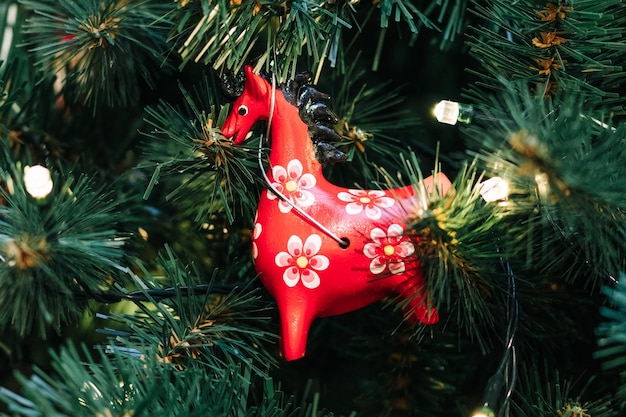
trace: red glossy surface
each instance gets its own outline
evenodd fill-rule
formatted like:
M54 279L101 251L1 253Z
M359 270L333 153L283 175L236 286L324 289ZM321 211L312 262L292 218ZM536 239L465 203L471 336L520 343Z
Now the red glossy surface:
M274 109L271 120L269 168L267 174L272 185L297 207L329 230L324 230L268 189L262 193L254 226L252 250L255 266L263 283L276 300L281 318L281 352L288 361L304 357L309 328L314 318L340 314L358 309L388 296L397 295L409 299L413 317L423 323L430 324L438 321L437 311L426 306L422 274L413 243L403 233L407 216L415 217L419 211L418 199L413 195L413 186L389 190L358 190L342 188L332 184L323 177L320 163L315 159L313 145L309 137L306 124L300 119L297 109L285 100L280 90L275 90ZM247 67L244 93L236 101L222 129L225 136L234 138L234 144L240 144L255 122L269 119L272 89L267 81ZM451 184L443 174L437 177L437 186L445 193ZM425 179L425 186L431 190L434 186L433 177ZM347 239L348 245L340 245L336 238Z

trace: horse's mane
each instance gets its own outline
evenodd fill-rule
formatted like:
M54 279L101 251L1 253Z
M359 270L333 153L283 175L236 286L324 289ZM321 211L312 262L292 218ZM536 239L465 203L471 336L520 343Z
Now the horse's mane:
M328 105L330 96L315 89L311 84L312 75L308 72L303 73L298 73L295 77L279 87L287 101L298 109L299 116L307 126L309 135L315 146L317 159L322 163L333 162L342 162L346 160L347 155L330 143L334 142L339 142L341 139L332 127L339 121Z
M311 85L312 75L308 72L296 74L293 80L288 81L278 87L282 92L287 101L298 109L299 116L308 128L309 136L314 145L317 159L322 163L344 162L348 156L331 144L341 141L340 137L332 127L338 122L337 117L327 104L330 98L327 94L318 91ZM243 93L244 83L244 75L243 70L236 74L224 73L221 77L222 90L231 97L238 97Z

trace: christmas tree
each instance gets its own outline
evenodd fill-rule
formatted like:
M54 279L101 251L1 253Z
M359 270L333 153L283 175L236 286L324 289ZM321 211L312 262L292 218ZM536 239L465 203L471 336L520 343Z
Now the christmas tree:
M617 417L626 414L626 140L625 114L626 4L619 0L438 0L180 0L23 0L0 2L0 415L15 416L397 416L502 416ZM279 165L272 155L280 151L306 153L327 178L343 205L322 217L316 192L324 178L307 173L308 164ZM302 317L284 313L295 292L329 288L325 298L296 299L302 309L317 307L299 340L306 344L306 356L295 358L285 346ZM268 114L246 129L231 126L260 109L247 104L254 80L264 89ZM338 235L345 213L370 219L371 231ZM316 233L282 242L288 224L277 217L304 221ZM405 196L413 201L393 225L379 223ZM264 265L287 267L276 280L285 288L274 291ZM344 289L352 274L366 280L363 293ZM294 145L296 135L279 129L292 123L309 131ZM400 276L420 278L401 291L389 282ZM274 240L285 248L264 256ZM453 182L449 190L437 181L443 174ZM336 239L332 255L319 246ZM271 203L278 211L263 215L260 208ZM323 275L337 263L346 271Z

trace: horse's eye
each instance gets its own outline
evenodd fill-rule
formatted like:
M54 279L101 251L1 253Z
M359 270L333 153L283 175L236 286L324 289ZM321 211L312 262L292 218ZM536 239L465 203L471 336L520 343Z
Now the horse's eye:
M246 116L248 114L248 110L247 106L243 105L240 105L238 109L238 114L241 116Z

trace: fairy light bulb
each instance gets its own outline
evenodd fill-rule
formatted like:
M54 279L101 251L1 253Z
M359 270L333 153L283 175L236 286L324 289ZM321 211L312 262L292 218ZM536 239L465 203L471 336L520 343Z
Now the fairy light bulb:
M493 410L492 410L488 407L482 407L472 413L472 417L495 417L495 414Z
M486 180L480 184L480 193L483 198L486 202L492 202L501 201L507 199L510 192L509 186L508 182L504 179L496 176Z
M26 190L32 197L39 199L45 198L52 191L53 183L50 172L46 167L39 165L27 166L24 169L24 177L23 177Z
M473 114L473 107L469 105L447 100L443 100L434 106L433 113L438 122L453 125L457 124L459 122L467 124L471 123Z

